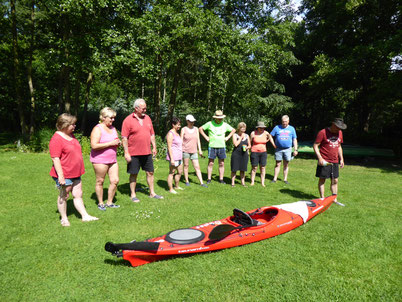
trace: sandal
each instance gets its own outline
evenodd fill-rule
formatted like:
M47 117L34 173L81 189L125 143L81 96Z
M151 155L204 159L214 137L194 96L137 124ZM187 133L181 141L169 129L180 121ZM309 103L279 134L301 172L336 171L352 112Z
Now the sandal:
M83 223L84 222L87 222L99 220L99 218L92 216L89 215L84 218L82 218Z

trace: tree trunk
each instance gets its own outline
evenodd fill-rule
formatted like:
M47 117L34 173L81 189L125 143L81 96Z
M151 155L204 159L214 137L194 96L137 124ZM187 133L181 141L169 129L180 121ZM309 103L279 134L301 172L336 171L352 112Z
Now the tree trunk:
M31 108L30 113L30 123L29 132L30 140L35 130L35 106L36 108L35 99L34 88L32 74L32 65L34 46L34 41L35 19L35 1L33 0L31 2L31 33L30 40L29 59L27 71L29 91L30 93L30 104Z
M73 109L72 111L75 116L79 115L78 114L80 93L80 76L79 72L76 76L75 87L74 92L74 96Z
M156 79L154 85L154 127L158 130L159 130L160 122L160 102L161 96L162 76L162 60L161 55L157 55L157 65L160 68Z
M89 100L90 93L90 89L93 82L93 76L92 72L89 72L88 75L86 85L85 100L83 112L81 127L82 132L85 133L86 124L87 120L87 112Z
M27 138L27 127L24 114L24 106L21 93L21 85L19 67L18 41L17 31L16 16L15 0L10 0L11 12L11 21L13 53L13 71L15 90L15 94L20 122L21 133L24 140Z
M171 125L170 124L171 118L172 120L174 110L176 105L177 92L179 83L179 79L181 70L182 61L179 59L176 66L174 73L174 78L173 83L171 96L169 104L167 117L166 122L166 129L170 129Z

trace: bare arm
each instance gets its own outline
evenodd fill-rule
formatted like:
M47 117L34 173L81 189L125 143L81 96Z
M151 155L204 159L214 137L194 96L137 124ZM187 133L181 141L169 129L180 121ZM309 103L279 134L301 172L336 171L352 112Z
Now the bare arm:
M197 143L199 154L201 157L203 153L202 152L201 144L200 141L199 130L200 129L196 128L197 134Z
M233 129L229 134L226 138L225 136L225 142L229 140L233 135L236 131L236 129Z
M239 145L241 141L241 137L238 135L233 135L232 138L233 145L236 147Z
M64 174L62 169L61 162L59 157L54 157L53 159L52 157L53 164L55 168L56 172L58 176L58 180L60 185L65 185L65 181Z
M343 168L344 166L343 150L341 145L339 145L338 153L340 161L340 167Z
M296 156L298 155L298 142L296 138L292 140L294 141L293 142L294 150L293 155Z
M173 134L170 132L169 131L166 137L167 143L167 150L170 160L170 164L174 166L175 164L175 162L173 156L172 146L173 138Z
M123 137L122 139L122 143L124 150L124 156L128 164L129 163L131 162L131 156L128 150L128 141L127 137Z
M313 146L313 148L318 160L318 164L322 166L324 165L324 161L320 153L319 147L320 145L320 143L314 143Z
M272 146L276 149L277 147L272 136L269 132L266 132L267 134L268 141L270 142Z
M151 139L152 151L153 156L156 156L157 154L156 142L155 135L151 135Z
M201 126L199 129L199 133L203 136L206 141L209 142L209 138L205 133L203 128Z
M251 140L249 136L247 149L250 150L251 150Z
M91 144L91 148L95 150L99 150L114 146L118 146L120 143L120 141L118 137L112 141L104 143L100 143L101 135L101 129L100 131L99 127L95 126L92 131L91 134L90 138Z

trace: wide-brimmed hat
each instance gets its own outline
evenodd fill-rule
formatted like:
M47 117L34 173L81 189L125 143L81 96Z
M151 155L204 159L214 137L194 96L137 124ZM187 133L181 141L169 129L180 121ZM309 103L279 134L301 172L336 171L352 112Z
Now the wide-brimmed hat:
M347 126L344 122L342 118L335 118L332 123L337 127L340 129L344 130L348 127Z
M257 126L254 128L267 128L265 124L263 123L265 122L260 121L258 123L257 121Z
M216 110L215 112L215 116L214 114L213 118L222 119L226 117L227 116L223 114L222 110Z
M196 120L193 115L190 114L186 116L186 120L191 122L195 122Z

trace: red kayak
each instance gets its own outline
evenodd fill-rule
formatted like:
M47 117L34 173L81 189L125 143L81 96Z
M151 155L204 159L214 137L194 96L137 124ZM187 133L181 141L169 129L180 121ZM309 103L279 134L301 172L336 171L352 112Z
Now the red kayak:
M324 212L332 203L336 198L336 194L322 199L316 199L308 201L303 201L267 207L263 207L250 211L246 212L236 209L233 210L233 216L189 228L174 230L162 236L150 239L146 241L125 243L118 244L109 242L105 244L105 250L130 262L132 266L138 266L173 256L184 255L213 251L247 244L262 240L285 233L296 228L305 223L320 213Z

